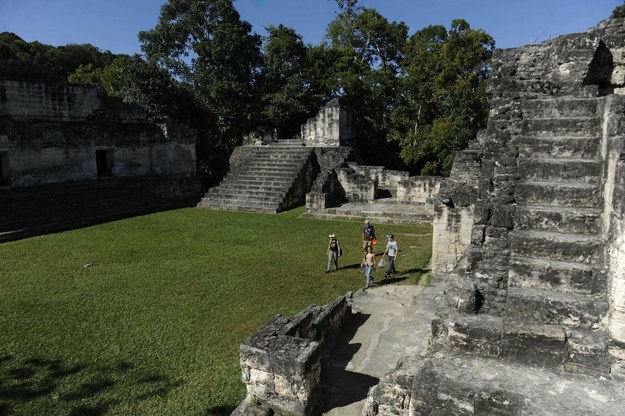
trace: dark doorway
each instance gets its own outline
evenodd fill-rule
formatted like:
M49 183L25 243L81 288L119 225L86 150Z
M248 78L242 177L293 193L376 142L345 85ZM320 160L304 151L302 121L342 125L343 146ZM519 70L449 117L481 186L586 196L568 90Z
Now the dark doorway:
M9 184L9 169L8 156L8 152L4 151L0 151L0 186Z
M107 149L105 150L96 150L96 159L97 175L98 177L103 176L112 176L112 168L113 164L112 157L112 150Z

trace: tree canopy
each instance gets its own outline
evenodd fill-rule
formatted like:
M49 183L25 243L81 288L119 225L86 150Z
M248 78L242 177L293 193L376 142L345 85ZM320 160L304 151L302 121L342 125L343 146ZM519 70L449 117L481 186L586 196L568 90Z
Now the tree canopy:
M402 159L407 163L415 165L422 174L445 174L449 172L456 152L465 147L487 120L487 99L485 91L485 82L490 72L489 64L494 46L494 40L483 31L471 29L465 20L454 20L449 31L444 26L429 26L413 34L406 44L403 69L398 106L392 114L392 126L388 138L400 143Z

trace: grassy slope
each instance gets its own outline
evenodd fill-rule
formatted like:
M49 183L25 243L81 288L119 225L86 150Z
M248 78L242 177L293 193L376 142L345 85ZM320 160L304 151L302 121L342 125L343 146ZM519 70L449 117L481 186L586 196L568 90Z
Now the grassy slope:
M364 277L359 265L361 223L299 219L300 209L277 215L220 212L189 208L130 219L64 233L39 237L0 245L0 415L104 415L228 415L244 396L238 360L238 345L274 314L292 315L312 303L323 304L363 285ZM394 232L401 249L397 267L406 279L401 283L416 283L427 264L431 250L430 227L376 225L378 235ZM327 234L337 233L344 250L339 272L325 274Z

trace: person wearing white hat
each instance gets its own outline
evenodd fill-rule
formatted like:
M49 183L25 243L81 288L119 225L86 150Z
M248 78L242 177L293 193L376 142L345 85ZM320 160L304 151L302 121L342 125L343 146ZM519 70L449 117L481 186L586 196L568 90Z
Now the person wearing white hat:
M329 234L329 242L327 251L328 261L327 266L326 273L330 273L332 264L334 264L336 270L338 270L338 259L341 254L341 250L340 243L335 234Z

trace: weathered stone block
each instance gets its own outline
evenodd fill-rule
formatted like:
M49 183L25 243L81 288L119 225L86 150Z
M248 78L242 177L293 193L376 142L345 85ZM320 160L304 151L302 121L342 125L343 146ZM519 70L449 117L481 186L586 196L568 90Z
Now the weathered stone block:
M539 365L545 367L556 367L562 365L566 356L566 336L562 327L555 325L542 325L511 322L507 321L505 325L505 330L502 337L501 350L502 357L514 361L529 365ZM527 353L531 350L531 354Z
M524 320L539 323L559 325L560 324L570 327L589 328L597 329L601 327L602 322L607 314L608 306L606 302L589 295L568 294L529 289L509 288L506 315L511 320Z

